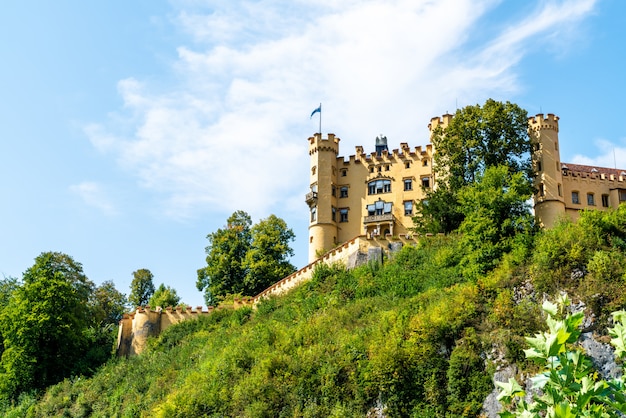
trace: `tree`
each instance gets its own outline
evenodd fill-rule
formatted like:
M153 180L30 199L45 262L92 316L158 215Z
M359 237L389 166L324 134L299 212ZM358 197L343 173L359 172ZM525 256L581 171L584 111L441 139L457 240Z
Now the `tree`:
M113 282L111 281L105 281L95 289L92 297L91 304L95 322L101 326L105 326L109 324L117 324L121 319L126 309L127 299L125 295L117 290Z
M251 230L252 240L251 247L246 255L245 262L247 269L244 292L249 295L256 295L275 282L287 276L295 271L295 267L289 262L288 257L293 256L293 251L288 244L296 238L294 232L288 228L286 222L274 214L254 225Z
M79 373L85 368L84 358L90 347L89 328L92 324L92 318L88 303L94 286L83 273L81 265L65 254L54 252L41 253L35 260L35 264L23 274L23 285L13 291L10 301L11 309L4 309L0 316L0 331L4 338L5 350L1 358L0 393L5 397L14 398L24 391L43 388L75 373Z
M177 294L176 290L168 286L166 286L162 283L157 289L149 300L149 304L151 307L155 307L159 306L164 308L167 307L174 307L178 305L180 301L180 298Z
M155 288L153 282L153 274L147 269L140 269L132 273L134 278L131 283L131 292L129 296L129 301L133 307L145 306L154 292Z
M292 273L295 269L287 259L294 253L289 244L295 236L292 230L288 228L284 220L272 215L253 226L250 216L245 211L236 211L228 218L226 227L206 236L210 244L206 247L207 259L207 266L198 270L197 289L204 292L207 305L219 301L227 294L255 295L274 282Z
M511 173L507 166L491 166L477 178L475 182L462 188L458 193L459 207L464 219L458 229L462 236L461 240L465 253L461 262L466 276L475 279L495 267L503 255L511 250L518 239L522 245L526 242L520 239L525 234L531 233L534 226L533 218L527 201L532 195L531 185L521 172Z
M228 219L225 227L207 235L209 244L206 248L206 266L198 270L197 289L204 292L207 305L219 300L220 296L230 293L241 293L244 288L244 281L247 273L245 263L245 257L250 248L252 238L250 230L252 223L250 216L245 211L236 211Z
M508 102L504 103L488 99L482 107L478 105L466 107L457 111L447 127L439 126L435 128L431 139L436 152L434 156L435 162L433 169L437 178L437 187L426 191L426 199L417 205L415 223L419 232L451 232L459 227L465 216L458 203L458 193L462 188L475 183L489 167L505 166L510 174L521 172L526 182L531 185L532 176L530 156L531 144L527 130L528 126L527 112L515 104Z

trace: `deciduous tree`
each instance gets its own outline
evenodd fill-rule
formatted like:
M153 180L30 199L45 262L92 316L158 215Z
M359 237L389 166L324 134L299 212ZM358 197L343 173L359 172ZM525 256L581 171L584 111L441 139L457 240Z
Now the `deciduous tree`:
M457 229L465 217L457 196L461 189L476 182L489 167L505 166L510 174L521 173L530 186L532 178L530 155L531 145L527 130L527 112L515 104L508 102L504 103L489 99L482 105L468 106L458 110L446 128L439 126L435 128L431 139L436 151L434 156L435 164L433 169L437 180L437 187L426 191L426 199L417 205L415 222L418 232L442 232L447 233Z
M251 231L252 241L251 246L246 255L245 262L247 269L244 294L254 295L259 293L270 285L294 272L295 268L289 261L289 257L293 256L293 251L289 245L295 238L294 232L289 228L284 220L274 215L271 215L253 226Z
M227 220L227 225L206 236L210 244L206 247L206 266L198 270L197 289L205 292L205 301L209 305L219 300L220 296L230 293L234 294L244 292L244 281L247 274L245 263L245 257L250 248L252 238L250 230L252 223L250 216L244 211L239 210L233 213Z
M42 388L80 371L84 367L83 358L90 349L89 328L92 323L92 318L88 303L94 286L83 273L81 265L65 254L54 252L46 252L37 257L34 265L24 273L23 284L13 292L10 301L11 309L5 309L0 316L0 329L4 339L5 349L1 361L0 388L2 395L13 398L23 391Z
M177 294L176 290L162 283L157 289L149 300L149 304L151 307L155 307L159 306L163 308L170 307L174 307L178 305L180 301L180 298Z
M289 245L295 236L292 230L288 228L284 220L273 215L252 226L251 217L245 211L236 211L228 218L226 226L207 236L210 244L206 247L207 257L207 266L198 270L197 288L205 293L206 304L211 304L218 301L226 294L234 294L255 295L274 282L293 272L295 268L287 259L294 254Z
M110 324L117 324L120 320L126 309L127 303L127 299L125 295L117 290L113 282L111 281L106 281L99 285L95 290L91 299L91 304L93 312L95 323L104 326Z
M150 298L155 291L153 280L153 274L147 269L140 269L132 273L133 279L131 283L131 292L129 296L129 301L133 307L144 306L148 304Z

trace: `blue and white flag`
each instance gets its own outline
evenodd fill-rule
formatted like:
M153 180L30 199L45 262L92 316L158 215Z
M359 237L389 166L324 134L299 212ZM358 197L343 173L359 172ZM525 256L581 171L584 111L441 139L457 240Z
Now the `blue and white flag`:
M320 106L314 110L311 114L310 118L312 118L314 114L319 112L321 115L321 103Z

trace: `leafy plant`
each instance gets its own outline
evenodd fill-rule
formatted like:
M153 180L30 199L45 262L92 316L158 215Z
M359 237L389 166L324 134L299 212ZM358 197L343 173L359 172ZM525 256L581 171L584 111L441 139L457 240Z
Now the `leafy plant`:
M581 333L580 328L583 318L583 312L564 315L569 302L567 295L561 295L556 304L546 301L542 307L547 314L548 331L526 338L530 348L525 351L527 358L533 359L542 367L542 371L532 378L533 387L541 390L541 394L533 396L531 402L526 401L526 391L512 378L506 383L495 382L501 390L498 399L508 406L508 410L500 413L500 417L620 417L626 410L626 388L623 377L612 379L608 381L598 377L593 368L591 360L574 345ZM616 348L615 355L622 359L626 353L626 311L619 311L612 314L616 325L608 331L612 337L611 343Z

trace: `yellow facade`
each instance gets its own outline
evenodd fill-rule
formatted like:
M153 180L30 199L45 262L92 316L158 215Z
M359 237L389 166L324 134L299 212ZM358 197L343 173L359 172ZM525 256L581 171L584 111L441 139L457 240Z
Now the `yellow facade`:
M310 215L309 238L309 262L314 261L318 256L344 242L361 235L368 237L405 235L411 233L416 202L424 198L424 190L436 186L433 170L433 148L430 144L411 149L407 143L401 143L398 149L388 150L386 137L376 137L376 150L369 153L364 151L363 146L357 146L354 154L346 158L339 156L339 138L329 133L327 138L322 138L321 133L309 138L310 170L310 191L306 196L306 201L309 206ZM446 125L452 116L444 114L443 118L433 118L429 127L432 131L439 124Z
M407 143L401 143L399 149L387 150L387 139L381 135L376 140L376 149L365 153L363 146L356 146L355 154L345 158L339 155L339 138L331 133L324 139L320 133L309 138L310 172L310 190L305 199L309 207L309 262L313 262L318 256L342 243L358 237L411 235L416 202L424 198L424 190L437 186L433 168L433 146L429 144L411 149ZM595 167L564 163L560 160L557 116L539 114L529 119L529 132L533 146L532 159L535 172L535 213L538 223L543 227L551 227L562 217L577 218L580 210L615 208L626 199L626 170ZM432 118L429 127L430 133L438 125L446 126L453 116L447 114L442 117Z
M559 117L552 114L539 114L534 117L529 118L529 131L533 145L533 167L536 175L535 179L536 193L534 197L536 218L541 227L551 227L561 218L577 219L581 210L606 210L610 208L617 208L622 202L626 201L626 170L620 169L565 163L560 160L559 143Z

